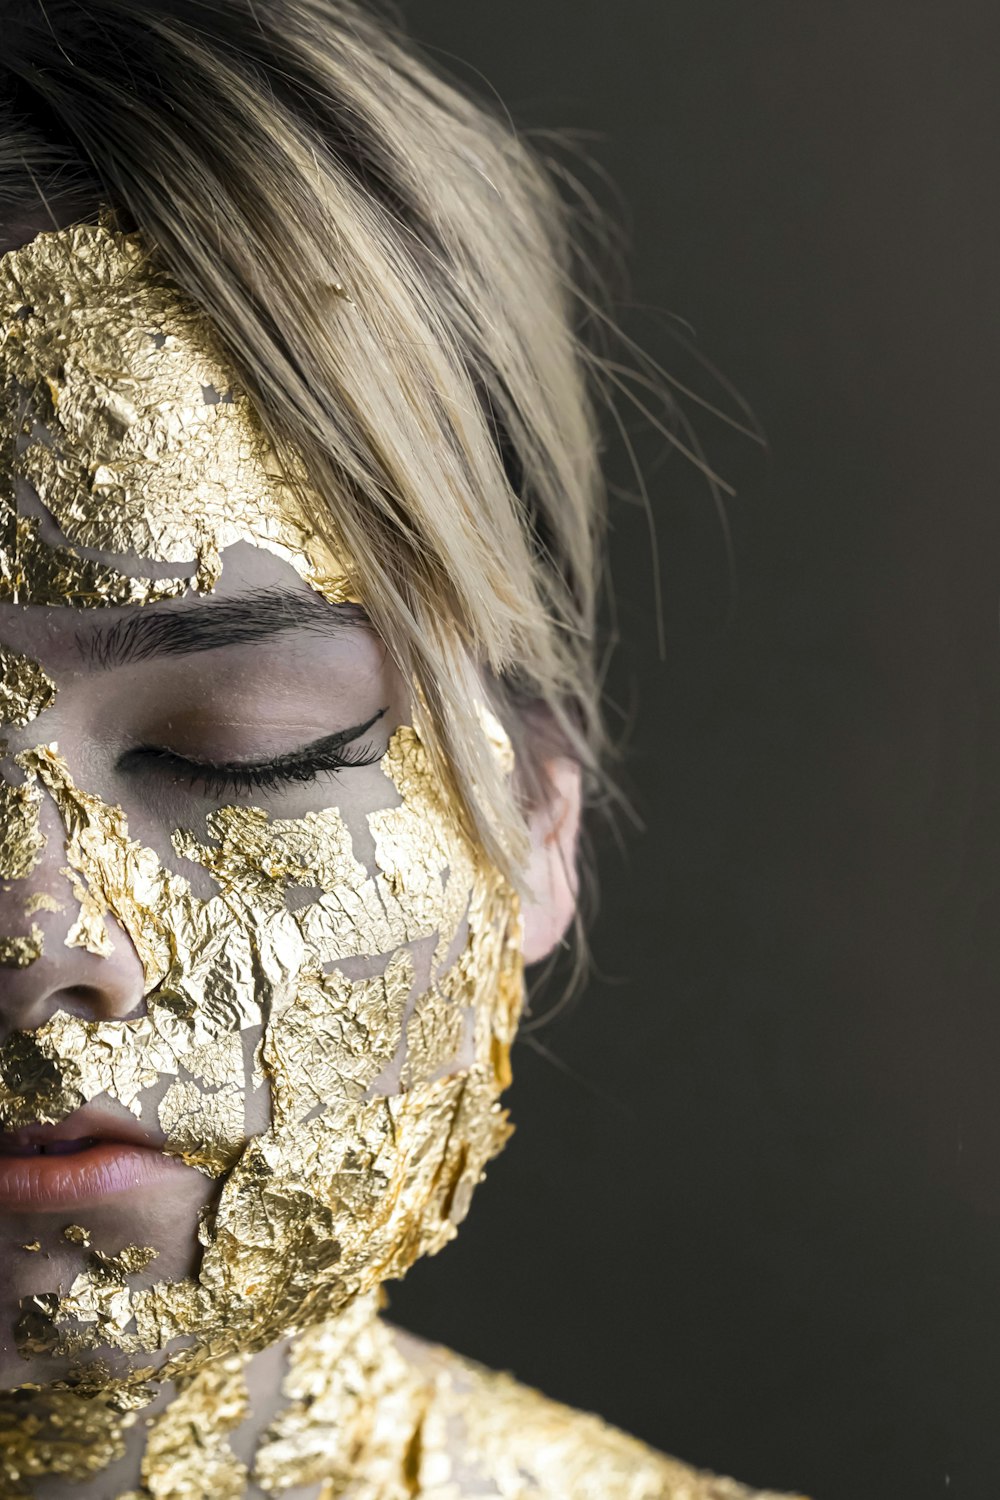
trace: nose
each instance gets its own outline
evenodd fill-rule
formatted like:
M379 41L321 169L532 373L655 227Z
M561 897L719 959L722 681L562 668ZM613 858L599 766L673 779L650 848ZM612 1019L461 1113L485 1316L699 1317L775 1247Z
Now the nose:
M107 957L66 945L65 924L48 922L34 924L41 933L41 952L23 967L0 967L0 1033L37 1028L59 1011L94 1020L124 1019L136 1011L142 1001L144 990L142 969L130 940L113 918L105 917L105 929L111 945Z
M68 876L64 829L50 798L42 796L33 851L13 876L14 863L2 857L19 831L9 818L0 818L0 1033L38 1028L58 1010L92 1020L125 1019L141 1005L145 987L142 966L129 936L115 919L106 913L102 929L88 921L85 937L79 919L82 904Z

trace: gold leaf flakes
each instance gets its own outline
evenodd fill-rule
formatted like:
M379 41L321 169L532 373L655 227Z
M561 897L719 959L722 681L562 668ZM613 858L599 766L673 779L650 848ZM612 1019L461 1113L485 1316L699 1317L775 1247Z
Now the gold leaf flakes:
M61 913L64 909L64 903L49 893L42 891L38 891L29 896L24 905L25 915L29 917L41 911L52 913Z
M238 1500L249 1479L228 1441L248 1411L243 1369L248 1354L299 1331L286 1392L290 1405L257 1455L268 1486L334 1481L368 1450L388 1496L426 1475L444 1500L452 1481L443 1448L441 1410L372 1319L374 1289L452 1238L487 1163L510 1133L498 1096L509 1079L509 1049L521 1000L522 972L516 895L465 835L450 792L415 729L403 724L390 738L362 859L338 807L282 819L245 805L216 809L198 830L175 829L170 843L180 871L197 871L198 887L130 833L125 812L86 789L54 745L38 744L15 757L23 781L0 781L0 877L22 878L35 868L45 845L38 818L43 796L60 824L65 868L77 905L66 943L106 958L119 928L143 966L144 1013L123 1022L56 1013L41 1025L0 1041L0 1129L60 1119L103 1096L162 1126L168 1150L219 1182L197 1225L200 1255L189 1278L158 1278L152 1245L100 1252L72 1225L84 1263L70 1285L26 1297L16 1335L22 1353L73 1359L73 1390L53 1413L92 1454L40 1443L38 1472L92 1474L119 1452L125 1422L168 1380L178 1393L148 1430L139 1491L144 1500ZM315 535L274 455L207 322L150 262L139 239L102 224L46 234L0 261L0 600L102 609L213 589L229 545L246 542L284 560L330 601L350 599L347 569ZM5 675L12 715L44 712L46 684L18 662ZM250 1082L267 1087L270 1107L247 1136ZM113 559L139 559L149 578L119 571ZM497 729L495 751L503 759L510 747Z
M24 727L52 704L57 687L38 662L0 647L0 725Z
M47 842L40 829L39 816L41 795L37 786L30 782L25 784L14 784L0 779L0 879L18 879L26 877L37 865Z
M152 1424L146 1440L141 1473L145 1488L137 1494L164 1500L240 1500L246 1494L247 1468L231 1449L228 1438L249 1413L249 1399L243 1372L247 1356L224 1358L206 1366L182 1384L176 1397Z
M17 1391L0 1393L0 1492L6 1497L30 1497L36 1493L35 1480L52 1474L71 1481L82 1481L100 1472L125 1452L120 1416L108 1399L85 1400L75 1391L55 1388L33 1392L29 1406Z
M41 956L44 944L43 932L33 923L28 937L0 937L0 967L23 969L28 967Z
M219 578L221 552L236 541L247 541L286 560L314 587L337 603L351 597L344 570L302 513L247 397L237 388L210 323L151 262L138 234L120 234L105 223L38 235L29 245L0 257L0 473L8 489L6 522L0 521L0 597L16 602L74 604L82 607L149 602L194 588L208 592ZM176 565L190 575L161 581L131 577L73 550L78 547ZM41 541L35 517L16 515L12 504L15 479L27 485L53 519L68 545L53 548Z
M178 1156L210 1177L220 1176L235 1164L245 1140L245 1100L242 1088L230 1083L210 1093L195 1083L178 1081L170 1086L159 1105L158 1116L160 1127L168 1138L164 1150Z

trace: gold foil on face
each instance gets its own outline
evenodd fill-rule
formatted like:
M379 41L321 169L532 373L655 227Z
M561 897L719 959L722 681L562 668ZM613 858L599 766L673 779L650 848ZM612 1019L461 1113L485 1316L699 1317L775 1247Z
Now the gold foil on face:
M167 1091L158 1108L159 1125L166 1137L166 1150L205 1172L209 1177L218 1177L234 1165L242 1151L245 1140L244 1110L245 1095L242 1087L230 1083L210 1093L193 1081L176 1081Z
M121 235L105 225L82 225L39 236L23 248L0 257L0 600L23 603L94 606L145 603L175 596L189 587L209 591L220 577L222 549L238 541L249 542L289 562L309 584L334 601L351 597L343 570L300 513L249 401L235 386L216 336L207 321L151 263L138 235ZM77 548L195 569L191 577L159 580L133 577ZM17 506L18 490L39 500L69 545L47 545L38 518Z
M62 902L48 893L41 891L33 893L26 901L24 908L26 916L31 916L41 911L53 913L61 913L65 908Z
M0 647L0 726L24 727L54 702L56 685L37 662Z
M29 1326L32 1349L75 1354L109 1347L138 1353L188 1334L198 1345L170 1358L165 1372L186 1375L203 1357L272 1343L291 1323L325 1317L451 1237L484 1166L509 1133L497 1101L521 996L519 932L512 892L471 848L435 782L417 734L406 726L395 732L381 767L399 803L367 815L377 864L371 872L355 857L348 827L333 808L288 821L236 806L208 815L208 840L178 833L176 852L212 875L220 894L205 899L129 834L124 813L77 787L57 751L42 746L17 758L23 772L39 780L64 822L66 857L97 919L111 914L130 937L147 973L146 1015L129 1022L94 1022L60 1012L32 1033L16 1033L0 1046L0 1116L5 1126L62 1118L87 1100L106 1094L140 1113L146 1092L173 1078L159 1105L168 1148L221 1179L221 1194L202 1224L200 1272L190 1282L125 1285L97 1260L54 1302L35 1301ZM241 1038L259 1032L259 1065L271 1088L272 1125L246 1139ZM384 952L383 972L351 981L337 961ZM405 1092L389 1096L370 1093L379 1074L393 1061L406 1070ZM448 1052L472 1016L473 1057L461 1068ZM408 1058L406 1036L421 1038Z
M39 815L41 800L40 789L31 781L21 784L14 784L0 779L0 880L12 880L24 878L35 869L45 847L46 840L40 828Z
M44 944L44 937L38 926L33 923L28 937L0 937L0 968L24 969L28 967L41 956Z
M144 1014L128 1021L92 1021L63 1012L0 1043L0 1129L63 1119L87 1101L107 1097L161 1128L168 1150L218 1182L198 1229L199 1257L188 1280L157 1280L153 1247L129 1246L113 1255L80 1243L85 1263L69 1286L26 1298L17 1335L22 1352L75 1359L72 1390L51 1393L57 1418L95 1448L74 1458L40 1437L37 1472L93 1472L120 1451L120 1434L105 1425L109 1405L126 1412L149 1399L150 1365L127 1360L162 1352L155 1379L177 1381L179 1396L150 1433L142 1496L200 1495L208 1472L217 1495L242 1495L247 1478L224 1438L242 1413L239 1362L291 1331L347 1317L358 1299L452 1237L485 1166L510 1132L499 1102L522 993L519 917L513 891L470 842L414 728L397 729L380 766L386 784L366 822L363 860L341 811L330 807L285 820L248 806L221 807L197 829L175 830L171 865L130 835L125 813L82 788L54 746L42 744L5 761L0 790L0 877L24 878L45 849L38 810L45 799L62 822L65 868L78 908L66 941L101 957L110 954L109 916L132 944L144 971ZM302 520L246 399L233 385L210 329L144 256L137 237L77 226L0 259L0 601L92 607L144 603L215 585L226 546L245 541L282 558L329 600L351 598L345 573ZM271 1115L250 1131L246 1101L265 1086ZM190 577L134 577L129 559L150 574L169 565ZM129 1357L114 1377L101 1357L111 1350Z

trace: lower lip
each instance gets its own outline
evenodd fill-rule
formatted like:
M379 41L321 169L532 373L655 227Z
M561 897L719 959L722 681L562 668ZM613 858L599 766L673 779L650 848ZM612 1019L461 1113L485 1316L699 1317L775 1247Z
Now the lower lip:
M188 1170L183 1162L154 1149L118 1142L96 1141L85 1149L67 1154L44 1154L21 1156L0 1154L0 1210L29 1212L44 1209L57 1211L87 1203L96 1203L114 1196L163 1183L167 1179Z

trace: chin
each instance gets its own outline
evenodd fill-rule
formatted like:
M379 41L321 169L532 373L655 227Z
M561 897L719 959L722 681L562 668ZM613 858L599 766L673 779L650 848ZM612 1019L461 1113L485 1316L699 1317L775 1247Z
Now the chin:
M117 1256L127 1245L148 1247L156 1252L147 1269L129 1283L133 1285L181 1281L196 1274L201 1254L197 1236L199 1210L212 1199L219 1186L193 1170L180 1175L169 1193L135 1192L103 1203L82 1205L58 1212L4 1213L0 1218L0 1391L30 1383L50 1384L98 1358L116 1372L159 1365L165 1356L155 1352L124 1355L119 1351L90 1348L75 1356L22 1347L34 1297L69 1291L76 1277L92 1265L95 1252Z

